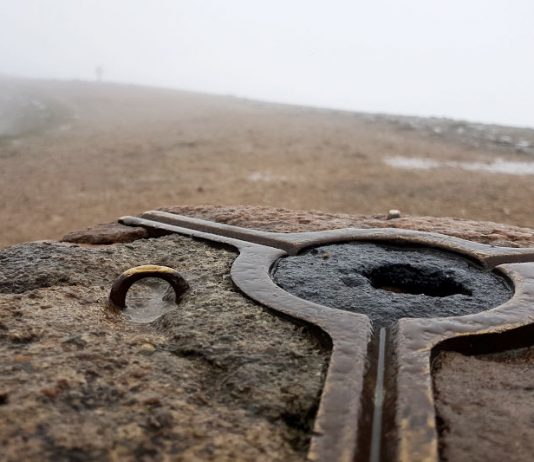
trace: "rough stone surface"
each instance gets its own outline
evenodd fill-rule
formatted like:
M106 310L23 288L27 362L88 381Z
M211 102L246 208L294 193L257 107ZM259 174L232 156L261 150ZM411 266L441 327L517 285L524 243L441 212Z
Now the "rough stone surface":
M311 422L329 356L310 333L272 316L237 294L227 276L235 254L187 239L174 236L103 247L85 247L46 242L19 246L0 252L0 419L0 442L7 460L303 460ZM441 454L444 460L531 460L533 435L532 388L534 364L532 349L498 355L470 356L449 352L440 353L434 366L434 381L441 434ZM514 247L534 247L534 229L460 219L404 216L386 221L386 215L361 216L257 207L227 207L203 206L166 208L178 213L235 225L281 232L319 230L348 227L391 227L435 232L489 244ZM162 264L177 268L193 286L181 305L149 324L134 324L126 315L110 316L104 308L111 280L128 267L148 263ZM147 283L128 298L132 307L138 300L160 300L164 287ZM105 243L92 235L108 232L102 228L79 233L80 242ZM129 230L111 225L118 232L108 241L120 241Z
M495 461L512 460L516 462L532 462L534 450L534 347L500 353L475 356L468 356L455 352L443 352L438 355L435 364L434 381L437 410L442 429L441 455L443 460L452 462Z
M103 224L88 228L83 230L70 232L61 239L66 242L98 245L99 244L106 245L104 244L133 242L135 240L148 237L148 233L145 229L138 227L131 227L116 223L111 223L107 224Z
M314 231L352 227L368 229L373 228L397 228L439 233L482 243L508 247L527 247L534 246L534 229L496 223L455 218L425 217L404 216L397 219L388 219L387 214L370 216L312 211L299 211L280 208L249 206L238 206L228 207L205 205L207 206L180 206L159 208L162 210L233 225L278 232L291 232ZM130 239L122 234L130 231L113 223L67 234L62 240L74 242L103 244L113 242L123 242ZM105 243L101 239L102 234L114 236Z
M0 251L0 442L3 460L16 461L213 460L231 461L304 460L329 354L311 332L273 316L236 292L228 275L235 253L175 235L101 247L45 242L19 245ZM192 287L179 306L174 306L153 323L134 323L121 313L111 314L105 305L112 280L129 267L148 263L166 265L178 269ZM146 295L150 304L156 289L161 300L166 287L146 284L134 296Z
M276 208L247 206L227 207L205 206L179 206L162 208L164 210L234 225L279 232L292 232L333 229L350 227L363 228L397 228L440 233L465 239L499 246L520 247L529 247L534 246L534 229L496 223L453 218L402 216L402 218L387 220L387 214L371 216L355 215L314 211L299 211Z
M457 255L431 249L411 248L371 243L348 243L321 246L291 257L280 259L273 274L276 283L289 292L301 298L338 309L367 314L375 327L392 326L399 318L412 318L458 316L474 313L501 305L511 297L513 292L505 280L495 274L482 270L469 261Z

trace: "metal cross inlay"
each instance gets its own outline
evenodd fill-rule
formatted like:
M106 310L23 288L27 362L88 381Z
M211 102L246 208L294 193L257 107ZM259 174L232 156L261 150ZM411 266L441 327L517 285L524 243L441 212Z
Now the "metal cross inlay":
M339 462L395 460L439 461L438 438L431 372L431 359L438 350L461 347L465 350L490 351L506 348L509 337L515 337L514 345L521 346L522 332L534 324L534 249L502 248L432 233L395 229L339 229L318 232L280 233L253 230L159 211L149 211L138 217L122 217L120 223L165 233L177 233L234 247L240 252L231 269L232 280L243 293L265 307L294 319L317 327L330 338L332 351L308 454L308 460Z

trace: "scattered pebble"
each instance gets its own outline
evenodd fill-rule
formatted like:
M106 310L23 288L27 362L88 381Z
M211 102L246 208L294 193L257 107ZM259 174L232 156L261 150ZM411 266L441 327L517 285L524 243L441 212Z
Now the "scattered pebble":
M150 343L145 343L140 346L140 353L146 355L150 355L154 353L156 349L154 345Z
M395 209L391 209L390 211L389 209L387 216L387 220L400 218L401 217L401 213L399 210Z

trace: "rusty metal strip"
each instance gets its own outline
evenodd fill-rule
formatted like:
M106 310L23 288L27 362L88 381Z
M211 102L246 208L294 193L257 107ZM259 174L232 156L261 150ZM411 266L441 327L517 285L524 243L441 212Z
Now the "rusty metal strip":
M286 251L291 255L298 251L298 247L291 237L288 239L280 233L269 232L257 230L253 230L225 224L217 223L205 220L159 211L149 211L142 214L140 218L154 222L177 226L200 232L204 232L237 240L246 241L266 246L279 248Z
M269 274L271 266L277 259L287 254L283 251L265 247L257 249L242 252L232 267L231 274L233 280L242 291L256 301L278 312L306 322L318 327L329 336L332 342L332 352L318 412L316 418L308 458L315 461L352 462L356 456L358 432L358 422L361 416L361 400L368 346L371 336L372 330L369 320L365 315L341 311L315 304L293 296L274 284Z
M525 262L534 261L534 248L514 248L500 247L478 243L454 237L446 236L441 234L391 228L382 228L364 229L348 228L325 231L294 233L276 233L244 228L161 211L149 211L142 214L142 218L155 222L168 224L199 231L283 249L293 256L306 247L360 240L373 241L388 241L392 243L417 245L426 246L468 255L473 258L490 267L503 263Z
M211 242L216 242L220 244L231 246L240 250L257 246L252 242L233 238L192 229L141 218L126 216L121 218L117 221L122 224L131 226L148 228L169 233L175 233Z

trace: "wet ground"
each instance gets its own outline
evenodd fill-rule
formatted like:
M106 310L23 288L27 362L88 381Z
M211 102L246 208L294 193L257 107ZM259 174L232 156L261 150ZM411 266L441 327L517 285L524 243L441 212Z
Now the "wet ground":
M497 174L516 175L521 176L534 175L534 161L511 161L498 158L488 162L445 161L424 158L404 157L397 156L384 159L385 164L397 168L407 170L423 170L446 169L454 169L475 172L485 172Z
M165 205L245 204L363 214L382 214L394 208L411 215L446 216L533 226L534 186L529 168L533 160L534 130L510 128L431 118L427 119L355 113L262 103L235 98L104 83L0 80L0 184L0 246L28 240L59 237L70 231ZM386 163L391 159L420 159L436 168L422 170L413 165L406 170Z

